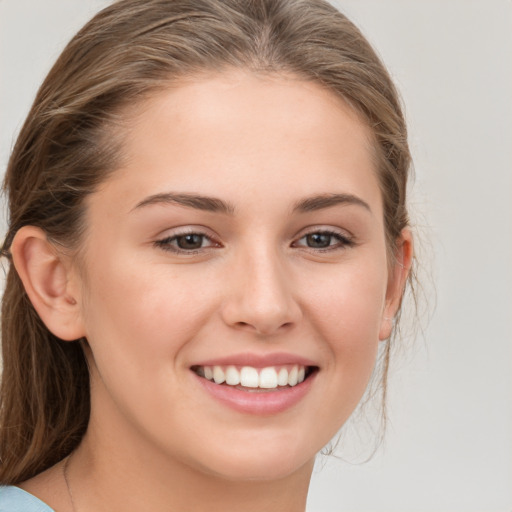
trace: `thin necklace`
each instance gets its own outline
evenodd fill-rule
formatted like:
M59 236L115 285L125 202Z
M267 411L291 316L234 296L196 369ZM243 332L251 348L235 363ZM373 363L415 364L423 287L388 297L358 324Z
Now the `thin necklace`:
M71 457L71 453L66 459L63 466L63 475L66 485L68 493L71 503L73 512L76 512L76 509L74 501L73 496L69 482L68 475L68 470L69 464Z

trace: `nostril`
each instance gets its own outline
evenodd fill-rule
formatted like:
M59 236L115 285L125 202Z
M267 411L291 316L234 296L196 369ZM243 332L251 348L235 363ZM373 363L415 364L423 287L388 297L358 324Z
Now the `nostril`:
M262 335L268 335L279 332L287 331L299 322L302 314L301 310L297 303L290 297L276 297L252 290L246 291L245 295L241 297L235 293L227 299L222 306L221 313L223 319L225 323L233 328Z
M276 323L270 322L255 322L254 324L249 322L240 321L233 324L234 327L243 330L250 331L257 334L265 336L271 335L279 332L280 334L284 330L288 330L292 328L294 324L293 322L287 322L280 324L277 321Z

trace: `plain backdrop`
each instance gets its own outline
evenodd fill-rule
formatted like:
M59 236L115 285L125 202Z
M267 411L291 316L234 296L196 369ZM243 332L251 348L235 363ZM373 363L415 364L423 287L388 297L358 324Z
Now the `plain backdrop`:
M312 512L512 512L512 50L512 0L341 0L336 3L363 31L382 56L402 92L410 128L410 139L415 162L416 180L412 199L416 222L432 248L425 253L437 291L437 305L425 333L392 367L389 398L390 419L384 444L370 462L362 464L321 456L312 481L308 510ZM9 152L38 86L67 41L92 14L108 3L104 0L0 0L0 170L4 171Z

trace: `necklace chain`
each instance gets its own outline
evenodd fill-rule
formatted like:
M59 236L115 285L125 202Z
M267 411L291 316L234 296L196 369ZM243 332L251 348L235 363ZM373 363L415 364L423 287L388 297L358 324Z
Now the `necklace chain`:
M68 470L71 457L71 453L66 459L63 466L63 475L66 485L71 504L72 508L72 512L76 512L76 509L71 488L69 481L68 474Z

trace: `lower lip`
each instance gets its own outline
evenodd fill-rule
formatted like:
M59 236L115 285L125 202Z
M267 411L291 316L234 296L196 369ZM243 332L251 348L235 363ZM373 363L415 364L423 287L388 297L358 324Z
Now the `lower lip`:
M239 412L257 415L266 415L277 414L291 408L303 399L310 389L317 373L315 372L302 382L293 387L289 387L278 389L274 391L245 391L226 385L219 385L195 374L195 376L206 391L216 399L233 409Z

